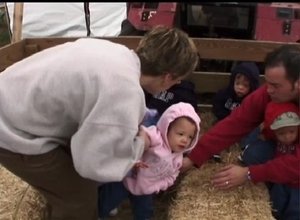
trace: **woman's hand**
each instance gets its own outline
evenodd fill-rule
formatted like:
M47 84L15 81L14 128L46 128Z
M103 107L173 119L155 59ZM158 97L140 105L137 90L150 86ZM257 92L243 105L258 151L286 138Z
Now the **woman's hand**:
M136 163L135 162L134 166L136 169L143 168L149 168L149 166L144 162L140 161Z
M145 144L144 146L144 150L145 152L148 148L149 149L151 141L150 143L150 139L147 133L144 131L143 126L140 126L139 129L138 136L139 136L143 139Z
M222 168L213 176L212 181L213 186L219 189L223 190L233 188L243 184L248 180L247 174L248 172L248 167L243 167L236 165L231 164Z

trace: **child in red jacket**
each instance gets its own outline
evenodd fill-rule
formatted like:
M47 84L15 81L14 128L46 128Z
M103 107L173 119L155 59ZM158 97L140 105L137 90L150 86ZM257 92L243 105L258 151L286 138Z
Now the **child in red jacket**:
M291 103L280 103L270 102L267 106L265 114L264 128L264 135L270 138L275 138L277 142L275 152L275 158L280 159L281 156L290 154L294 154L299 146L299 124L300 126L299 108L295 104ZM299 204L299 186L296 185L299 180L295 179L294 184L292 182L289 184L272 183L269 188L271 201L272 201L274 210L274 216L278 219L283 219L283 216L287 217L286 212L294 213L290 211L295 209L296 210L300 208L295 204ZM295 167L295 172L299 172L299 168ZM277 171L280 172L280 167Z

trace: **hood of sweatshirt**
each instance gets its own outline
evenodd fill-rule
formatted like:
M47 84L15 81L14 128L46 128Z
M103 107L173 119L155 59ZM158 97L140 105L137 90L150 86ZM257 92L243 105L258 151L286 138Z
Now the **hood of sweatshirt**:
M199 116L195 111L192 105L188 103L180 102L179 103L171 105L162 115L158 121L156 127L157 125L158 130L160 130L164 143L170 148L167 137L168 128L169 128L171 122L180 117L188 117L192 119L195 123L197 131L195 136L191 143L190 147L183 150L183 152L187 152L193 149L198 141L200 129L200 124L201 120Z
M241 74L245 76L250 82L250 89L249 93L253 92L255 90L259 87L259 70L257 66L254 62L242 62L234 67L231 72L230 81L230 82L227 88L228 92L229 92L233 95L235 94L234 89L234 84L235 78L237 74Z

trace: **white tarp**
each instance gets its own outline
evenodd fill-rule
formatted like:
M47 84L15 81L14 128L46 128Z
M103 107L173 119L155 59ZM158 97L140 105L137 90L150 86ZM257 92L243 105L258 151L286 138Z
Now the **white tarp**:
M47 37L51 36L62 37L83 37L87 36L87 32L85 19L84 6L84 2L72 3L27 3L25 2L23 7L22 38L39 37ZM111 3L89 3L90 15L90 22L91 36L118 36L121 30L121 24L124 19L126 19L126 2L113 2ZM7 3L8 10L10 18L11 29L12 29L13 21L14 3Z

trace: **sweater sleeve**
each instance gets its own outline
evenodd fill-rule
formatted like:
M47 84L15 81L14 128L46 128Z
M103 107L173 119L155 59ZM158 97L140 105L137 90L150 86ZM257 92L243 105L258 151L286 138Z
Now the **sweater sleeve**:
M249 167L250 172L252 181L256 183L259 182L264 182L268 181L276 183L287 184L296 186L300 187L300 144L298 144L296 149L295 154L289 154L282 156L278 157L263 164L255 165Z
M112 88L105 94L105 98L100 95L98 99L85 118L79 127L78 131L74 134L71 140L71 150L75 168L80 175L87 178L101 182L121 181L133 166L142 156L144 149L144 142L141 138L137 137L139 125L143 118L145 111L144 95L141 89L132 87L124 89L120 89L121 83L119 83L118 87ZM115 101L111 105L111 100Z
M258 126L263 120L265 108L270 99L267 93L266 86L262 86L254 92L245 98L240 107L233 110L231 114L223 120L219 122L200 138L196 146L191 152L188 157L193 161L195 165L200 166L213 155L219 153L226 148L230 147L233 144L238 141L248 133Z
M135 137L138 131L127 127L121 127L117 124L108 126L99 124L85 123L72 138L71 147L75 169L83 177L100 182L104 182L121 181L137 161L141 158L144 148L144 141L138 137Z

